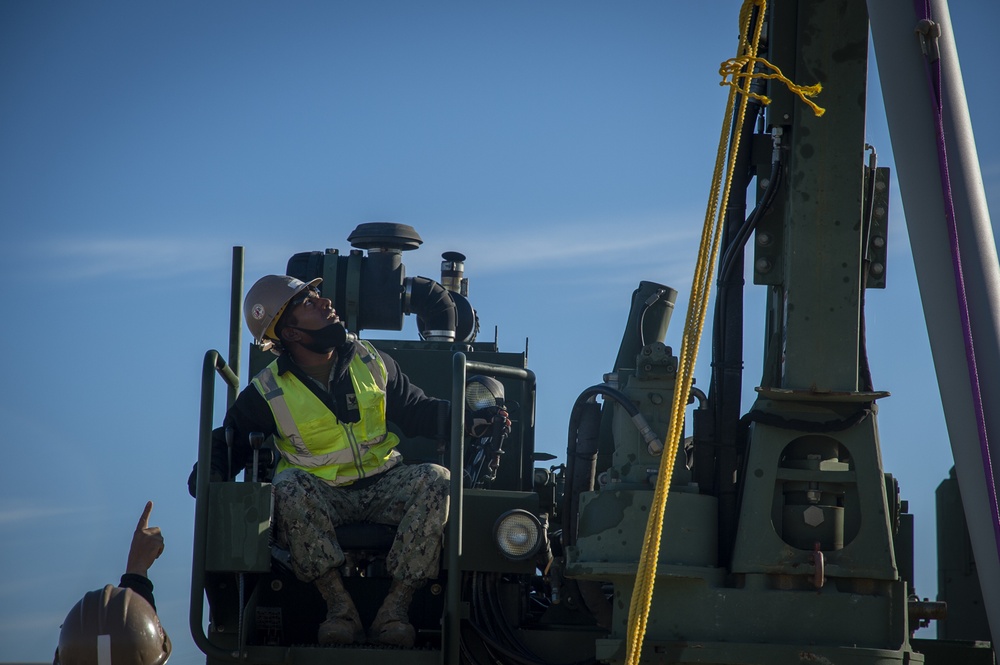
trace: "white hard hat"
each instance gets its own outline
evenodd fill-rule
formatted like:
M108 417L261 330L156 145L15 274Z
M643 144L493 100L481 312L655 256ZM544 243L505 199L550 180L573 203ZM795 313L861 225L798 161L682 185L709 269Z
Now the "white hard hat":
M264 350L270 349L275 341L279 341L275 332L275 326L290 301L301 292L315 287L323 281L320 277L307 282L285 275L268 275L261 278L248 290L244 302L244 314L247 325L257 344Z

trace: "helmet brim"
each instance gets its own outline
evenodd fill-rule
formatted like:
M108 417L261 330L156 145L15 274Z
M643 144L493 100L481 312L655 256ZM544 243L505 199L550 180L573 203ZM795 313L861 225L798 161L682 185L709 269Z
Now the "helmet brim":
M278 310L266 330L264 336L276 342L280 342L275 332L278 323L285 312L288 305L299 293L308 289L313 288L322 283L323 278L315 278L308 282L305 282L293 292L291 294L286 301Z

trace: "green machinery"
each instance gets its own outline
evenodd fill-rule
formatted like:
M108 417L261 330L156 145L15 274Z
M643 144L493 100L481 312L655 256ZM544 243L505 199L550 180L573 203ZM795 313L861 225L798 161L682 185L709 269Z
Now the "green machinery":
M877 419L879 397L867 367L863 320L866 289L885 287L889 177L865 142L869 22L867 6L859 0L770 2L767 10L766 57L794 80L822 83L825 117L817 118L780 85L754 83L773 103L753 102L741 127L733 192L754 191L755 206L730 205L721 249L711 345L712 379L708 394L693 390L689 436L676 458L641 663L798 664L992 663L994 659L975 578L948 598L957 617L981 627L976 635L949 628L946 641L913 639L917 625L945 616L945 606L913 596L912 521L894 478L882 468ZM247 470L245 483L217 483L198 477L191 630L209 661L272 664L324 663L568 664L625 662L629 609L663 448L650 444L667 431L679 360L664 341L677 293L667 286L643 281L635 291L616 363L603 382L582 391L571 413L565 465L547 466L534 449L535 380L525 352L501 352L495 342L481 342L458 252L444 254L440 281L407 278L401 256L422 243L416 231L402 224L361 224L349 237L354 249L293 255L285 271L300 278L324 277L323 289L351 330L401 330L404 314L416 314L421 340L376 340L426 392L463 403L469 378L481 374L501 380L514 427L493 480L462 483L473 449L463 435L462 409L454 409L450 443L404 439L400 447L408 461L437 461L452 468L452 510L440 577L422 590L410 614L419 635L414 650L367 647L320 648L313 643L324 608L315 590L293 578L271 546L271 499L267 469L273 457L264 441L257 468ZM340 539L352 553L344 577L365 621L370 620L388 586L382 564L387 534L352 524ZM744 247L753 237L752 280L768 292L764 364L756 401L745 413L742 403ZM226 379L232 401L237 385L243 254L235 252L231 367L214 351L206 355L199 470L207 467L215 372ZM945 507L961 504L954 491L941 490ZM268 360L252 355L250 375ZM203 628L205 596L209 606L208 631Z

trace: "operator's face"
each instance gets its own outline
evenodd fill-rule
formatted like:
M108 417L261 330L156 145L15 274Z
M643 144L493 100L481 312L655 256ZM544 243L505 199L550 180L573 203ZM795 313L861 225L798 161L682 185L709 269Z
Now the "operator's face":
M290 304L290 310L285 314L289 317L288 324L307 330L318 330L339 321L339 319L330 299L321 297L317 291L311 289L303 292L294 298Z

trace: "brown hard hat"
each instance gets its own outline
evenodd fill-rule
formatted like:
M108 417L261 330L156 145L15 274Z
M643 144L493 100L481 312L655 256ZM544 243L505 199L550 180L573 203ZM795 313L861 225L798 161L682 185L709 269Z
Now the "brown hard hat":
M322 282L321 278L314 279L307 283L296 278L285 275L268 275L259 279L247 292L244 302L244 314L247 325L257 344L267 351L277 339L274 328L289 302L299 293L307 289L315 287Z
M62 624L58 646L54 661L55 665L164 665L171 654L171 643L152 606L140 595L130 589L107 585L102 589L89 592L72 608Z

